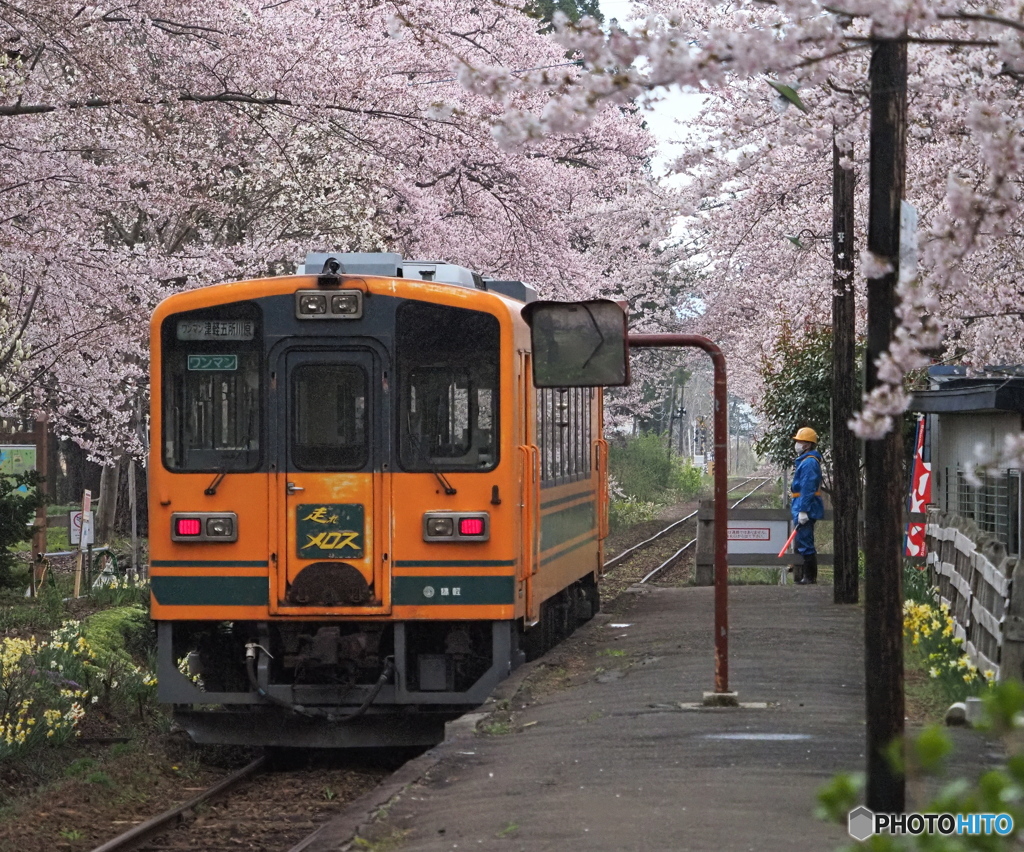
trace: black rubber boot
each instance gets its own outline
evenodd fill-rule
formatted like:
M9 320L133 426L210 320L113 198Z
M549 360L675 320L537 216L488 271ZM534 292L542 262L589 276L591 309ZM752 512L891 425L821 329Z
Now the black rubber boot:
M802 565L792 565L791 568L793 575L793 580L795 584L803 584L804 569Z
M797 582L801 584L816 584L817 578L817 561L816 554L807 554L804 558L802 577Z

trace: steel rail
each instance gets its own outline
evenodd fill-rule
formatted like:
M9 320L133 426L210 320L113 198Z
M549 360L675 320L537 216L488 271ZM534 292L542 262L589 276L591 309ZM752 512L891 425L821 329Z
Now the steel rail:
M674 564L681 556L684 552L695 544L697 540L694 538L672 555L660 565L655 568L640 580L638 584L643 584L663 570ZM763 482L730 506L730 509L738 507L745 500L770 481L774 481L774 478L770 479L766 478ZM694 512L686 518L691 518L698 513Z
M169 824L178 819L186 812L201 803L219 795L262 769L267 761L265 756L256 759L241 769L225 777L191 799L161 814L134 827L96 848L91 852L112 852L130 849L169 827Z
M678 526L696 516L698 512L694 512L673 522L653 536L621 552L604 563L603 570L606 572L619 563L635 553L649 546L673 530ZM769 482L774 481L775 477L751 477L738 484L737 489L756 479L762 479L763 481L735 504L733 508L760 488Z

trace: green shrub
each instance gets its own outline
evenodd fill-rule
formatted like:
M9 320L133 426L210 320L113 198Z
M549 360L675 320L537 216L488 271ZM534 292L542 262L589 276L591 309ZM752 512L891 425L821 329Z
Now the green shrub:
M903 595L905 600L921 603L932 603L934 599L931 594L929 586L927 570L920 569L908 560L905 560L903 571Z
M938 786L938 791L929 802L914 809L920 813L943 814L1007 814L1013 821L1014 828L1008 835L986 834L945 836L927 832L900 835L876 834L863 843L852 843L841 848L846 852L867 848L879 852L892 852L918 850L987 850L991 851L1020 849L1020 827L1024 822L1024 756L1021 752L1021 715L1024 710L1024 687L1017 681L1011 680L994 685L982 695L985 718L982 728L1001 739L1007 755L1001 767L984 772L978 779L943 779L954 744L945 730L937 726L928 727L908 741L904 760L896 764L910 776L930 776L947 782ZM840 774L818 792L818 815L846 827L850 810L861 804L864 779L862 774Z
M133 607L104 611L91 616L88 627L70 620L54 632L48 641L10 637L0 640L0 760L46 745L62 743L74 736L80 721L94 704L101 704L107 710L118 708L142 712L146 703L155 700L156 678L133 663L127 649L140 633L149 629L145 611Z
M150 602L150 586L147 579L140 578L138 574L129 572L126 576L122 577L112 573L100 573L94 583L90 594L94 601L101 606L108 607L115 607L134 606L147 608Z
M0 476L0 587L12 587L16 582L12 572L17 563L12 547L31 538L33 531L32 523L37 509L45 505L46 499L39 487L42 481L37 471L27 471L11 476Z
M88 667L92 661L90 650L73 622L57 631L49 642L41 642L35 639L7 638L0 640L0 759L28 751L41 745L64 742L73 735L79 721L84 715L88 697Z
M147 612L139 606L125 606L111 608L97 612L87 618L83 626L83 634L95 650L98 659L105 661L112 657L118 657L129 662L133 653L145 652L150 623Z
M83 626L83 634L94 651L96 664L96 678L94 682L94 695L105 707L131 709L137 705L141 713L143 706L154 698L155 678L134 663L133 657L145 657L154 640L152 624L146 611L137 605L102 610L88 617Z
M687 498L695 496L702 483L702 472L688 460L681 460L666 449L664 438L654 434L647 434L627 440L624 446L611 446L609 453L609 463L611 478L616 482L616 490L624 498L643 503L663 502L672 498Z
M698 494L703 484L704 475L701 469L693 465L690 459L682 459L673 455L673 470L671 488L683 499L693 498Z
M643 502L627 499L611 501L609 505L609 527L611 531L617 531L642 522L653 520L657 514L658 504L651 502Z
M904 604L904 634L927 667L928 676L940 685L951 702L961 701L968 696L977 695L995 679L995 672L988 671L982 672L972 663L963 648L963 640L954 636L955 622L946 603L918 602L907 600Z

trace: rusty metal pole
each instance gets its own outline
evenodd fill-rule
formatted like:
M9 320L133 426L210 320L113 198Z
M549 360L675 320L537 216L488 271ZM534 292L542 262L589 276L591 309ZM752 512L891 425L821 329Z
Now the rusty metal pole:
M713 419L715 455L714 472L714 533L715 685L714 694L723 696L730 693L728 681L728 565L727 561L728 489L727 379L724 355L719 347L708 338L698 335L663 333L631 334L626 337L630 348L692 347L699 348L710 354L714 368L714 415Z

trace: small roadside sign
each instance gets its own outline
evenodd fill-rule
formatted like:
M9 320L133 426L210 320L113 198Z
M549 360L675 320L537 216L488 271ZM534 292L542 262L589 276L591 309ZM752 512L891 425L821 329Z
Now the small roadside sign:
M92 503L92 495L90 489L83 492L82 508L79 527L80 532L78 545L78 553L76 557L74 589L74 594L76 598L80 596L84 552L87 547L91 549L93 532L92 513L91 509ZM69 535L73 527L73 523L69 527Z
M83 511L73 511L69 513L69 527L70 545L87 546L95 543L94 536L94 512L89 511L83 524ZM83 539L83 528L84 527L85 535Z

